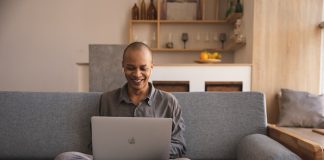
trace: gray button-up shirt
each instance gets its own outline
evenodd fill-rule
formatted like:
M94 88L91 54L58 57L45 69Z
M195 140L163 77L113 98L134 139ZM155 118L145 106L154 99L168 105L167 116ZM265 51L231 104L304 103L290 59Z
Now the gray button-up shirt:
M153 117L168 118L172 118L172 132L171 143L170 158L175 158L184 156L186 150L185 145L185 140L183 134L185 128L184 121L182 115L181 107L178 102L176 98L171 94L154 88L150 82L149 85L150 88L148 96L142 101L137 106L132 103L128 96L127 89L127 83L123 87L110 92L106 92L102 94L100 102L100 116L126 117Z

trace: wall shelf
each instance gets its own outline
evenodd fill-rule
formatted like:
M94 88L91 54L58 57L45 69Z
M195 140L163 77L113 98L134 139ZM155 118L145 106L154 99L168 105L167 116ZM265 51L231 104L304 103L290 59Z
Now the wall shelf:
M228 23L224 20L160 20L159 23L163 23L176 24L182 23L193 24L224 24Z
M230 41L224 45L224 49L220 48L206 48L186 49L177 49L161 48L152 48L152 51L165 52L200 52L204 50L213 50L219 52L229 52L234 51L241 48L245 46L247 44L244 42L238 42Z
M230 14L227 18L219 18L217 13L216 19L204 19L205 17L201 20L170 20L160 19L161 11L161 4L162 0L157 0L155 4L157 11L157 20L129 20L129 43L136 41L142 41L147 43L151 47L154 52L199 52L203 50L210 49L220 52L232 52L243 47L246 43L235 43L225 42L225 49L221 49L221 44L218 40L218 33L227 33L227 37L229 37L229 33L233 30L234 25L233 24L237 19L242 18L243 14L241 13L234 13ZM182 49L181 34L185 32L189 33L189 40L188 49ZM172 38L171 42L173 42L176 48L168 49L170 48L164 48L165 44L170 41L170 33ZM209 5L206 0L202 0L203 6ZM202 13L205 15L207 10L203 9ZM218 10L217 6L214 10ZM217 1L218 6L220 1ZM226 0L221 0L224 2Z
M160 24L164 23L175 24L181 23L180 24L182 23L195 24L197 23L198 24L209 24L207 23L214 24L224 24L228 23L227 20L130 20L130 23L145 23L143 24L148 23L162 23Z
M228 51L235 51L245 46L246 44L246 42L232 42L234 41L226 43L224 47L225 49L223 50Z
M130 20L130 23L158 23L158 21L156 20Z

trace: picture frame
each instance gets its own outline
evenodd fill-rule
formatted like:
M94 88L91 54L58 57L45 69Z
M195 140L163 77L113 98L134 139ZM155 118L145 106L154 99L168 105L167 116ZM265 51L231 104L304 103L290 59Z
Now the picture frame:
M198 5L200 0L166 0L166 19L169 20L196 20L197 18L197 11Z

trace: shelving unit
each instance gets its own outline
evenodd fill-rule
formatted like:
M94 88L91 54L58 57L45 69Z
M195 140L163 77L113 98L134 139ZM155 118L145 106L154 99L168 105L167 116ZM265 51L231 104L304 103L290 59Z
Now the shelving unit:
M164 20L160 19L161 3L162 0L156 0L156 6L158 14L158 20L129 20L129 42L138 41L143 41L147 43L151 47L154 52L199 52L206 49L210 49L221 52L231 52L236 50L244 46L245 42L237 43L233 41L225 43L224 49L222 49L219 41L218 40L218 34L224 32L229 33L233 28L235 21L244 15L241 13L234 13L225 19L214 19L192 20ZM188 46L188 48L184 49L179 37L181 32L189 32L189 42L191 39L191 43ZM166 48L165 45L169 36L167 35L172 33L171 32L177 32L172 34L172 41L176 41L177 43L173 42L176 46L173 48ZM202 30L197 33L192 33L183 29L185 28L189 30L191 26L192 30ZM207 0L202 0L203 5L204 7ZM204 18L206 10L202 10L203 16ZM221 27L221 29L217 29L217 27Z

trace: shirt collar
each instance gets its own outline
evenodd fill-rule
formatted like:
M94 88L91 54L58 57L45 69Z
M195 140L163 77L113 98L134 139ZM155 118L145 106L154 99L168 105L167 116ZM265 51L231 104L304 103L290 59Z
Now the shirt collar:
M119 98L119 102L123 102L123 101L127 103L132 103L128 95L128 86L126 82L121 89L121 90ZM148 103L149 106L153 105L152 104L154 94L156 89L154 87L151 82L147 82L149 83L149 93L145 99L144 101Z

